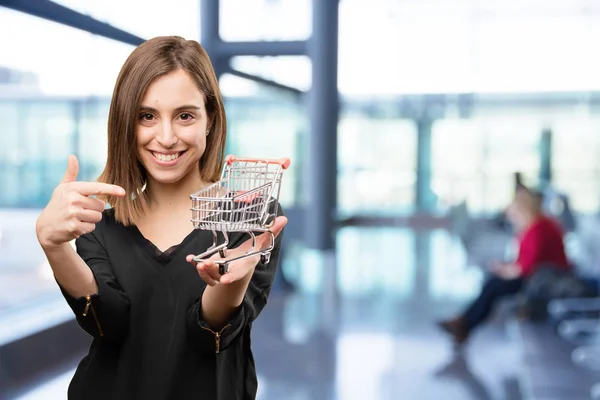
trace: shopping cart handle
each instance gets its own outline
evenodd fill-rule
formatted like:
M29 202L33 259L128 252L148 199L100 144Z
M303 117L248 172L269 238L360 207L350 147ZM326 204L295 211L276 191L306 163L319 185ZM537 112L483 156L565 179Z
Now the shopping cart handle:
M227 155L225 160L229 166L234 162L256 162L273 163L281 165L283 169L287 169L291 163L291 161L289 158L271 159L259 159L255 158L237 157L233 155Z

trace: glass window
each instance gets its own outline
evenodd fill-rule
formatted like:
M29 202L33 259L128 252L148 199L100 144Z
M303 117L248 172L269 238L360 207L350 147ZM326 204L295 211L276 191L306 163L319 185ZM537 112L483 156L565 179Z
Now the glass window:
M126 1L114 0L97 1L93 0L57 0L56 2L118 28L145 39L149 39L156 36L171 35L178 35L189 39L200 40L200 0L171 0L167 2L150 2L143 0L130 0Z
M475 298L480 290L484 275L484 270L479 266L468 266L468 258L462 245L445 230L434 230L421 239L428 252L428 265L430 269L428 276L428 294L431 299L468 300Z
M415 124L411 120L391 119L375 119L359 114L351 114L341 117L338 133L338 211L343 215L357 214L382 215L406 215L414 210L416 171L417 132Z
M63 175L68 154L75 152L76 129L75 110L72 103L55 101L35 101L23 106L22 114L24 119L20 151L22 157L20 186L21 196L21 206L38 207L46 204L54 188L60 181Z
M517 92L583 90L600 89L600 53L592 51L600 40L600 28L595 11L586 11L580 3L565 1L527 1L518 3L502 1L451 2L440 0L423 2L378 0L374 3L360 0L345 0L340 3L339 84L343 94L455 93ZM390 43L384 51L375 43Z
M499 115L493 118L477 120L478 130L484 137L484 157L485 155L482 207L482 211L493 212L504 209L510 202L514 193L514 172L521 172L526 184L535 187L539 184L538 178L540 163L540 139L543 128L542 121L534 118L523 118Z
M308 38L311 33L312 11L311 0L287 0L283 1L261 0L220 0L220 35L224 41L264 41L303 40Z
M266 90L264 86L241 79L233 79L225 74L221 79L223 83L221 88L225 98L228 126L227 152L236 155L257 158L290 158L292 162L290 167L284 174L279 200L283 207L295 206L300 200L298 196L300 192L301 178L302 163L300 150L306 123L303 104L283 93L271 93L267 96L261 95Z
M81 179L88 180L93 180L97 178L104 168L106 162L108 146L107 145L107 125L110 101L109 97L100 99L88 99L80 101L77 105L79 109L78 114L79 121L78 126L78 141L76 150L80 163L80 173Z
M456 4L449 5L440 3L422 5L418 2L398 2L376 1L379 5L359 0L347 0L340 3L339 16L339 83L341 92L347 95L415 93L426 92L453 92L470 91L472 71L469 64L471 57L469 42L469 36L472 32L467 13Z
M231 63L232 67L243 72L252 74L288 86L304 91L309 91L311 84L311 74L312 74L310 58L305 56L287 56L269 57L239 56L232 59Z
M0 46L0 67L6 69L8 75L14 77L7 85L6 93L18 95L43 96L110 96L120 68L134 47L75 29L4 8L0 8L0 37L16 37L18 40L3 40Z
M594 12L587 13L582 11L581 6L574 2L559 2L563 4L548 2L538 2L527 6L528 12L500 3L476 10L475 17L472 21L472 48L474 59L473 68L476 90L481 92L542 91L568 91L596 89L600 88L600 80L596 71L600 68L600 55L588 50L594 48L600 37L600 29Z
M21 129L22 121L20 117L20 111L21 107L16 102L0 101L0 133L0 156L2 168L0 168L0 185L3 189L0 195L0 207L16 207L19 203L21 192L19 182L19 177L20 165L23 159L20 153L21 144L20 146L19 134Z
M585 213L594 213L598 210L600 201L600 124L597 118L593 119L585 115L580 118L575 117L559 119L552 124L552 159L553 167L552 174L554 187L568 195L574 210Z
M541 122L535 119L529 119L499 115L495 117L459 120L448 119L436 121L432 128L432 189L441 200L451 204L465 200L471 213L494 213L505 208L514 193L514 172L522 172L527 183L536 186L540 163L539 146L540 137L543 126Z
M0 36L14 38L0 42L0 154L2 161L0 171L0 236L0 317L2 326L9 315L20 316L11 328L15 332L26 334L58 321L51 318L73 318L67 313L57 315L50 313L41 319L37 308L33 317L24 317L25 313L42 304L54 309L68 311L36 239L35 224L40 211L47 203L55 187L63 177L69 154L74 153L79 156L80 167L79 180L94 180L105 162L108 105L116 78L123 63L134 47L35 17L0 7Z
M377 295L400 299L413 296L415 288L415 238L411 231L392 228L368 228L346 227L339 230L337 237L337 270L338 287L342 295L353 297L359 297ZM397 254L402 254L402 261L398 262ZM372 262L375 254L378 262Z
M468 202L470 209L482 207L482 187L483 179L481 171L484 163L483 144L483 137L477 130L472 120L457 120L447 119L435 121L432 127L432 147L431 151L432 157L431 163L432 171L431 181L432 189L440 201L452 204L464 200Z

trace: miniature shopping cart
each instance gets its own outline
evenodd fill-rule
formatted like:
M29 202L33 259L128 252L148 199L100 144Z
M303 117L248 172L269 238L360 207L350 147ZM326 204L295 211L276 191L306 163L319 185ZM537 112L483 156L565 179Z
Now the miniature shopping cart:
M203 253L195 256L194 261L200 262L218 252L222 259L227 257L227 253L229 241L228 233L235 232L246 232L252 237L252 248L244 254L228 260L214 260L219 266L221 273L227 272L227 267L230 262L259 254L262 263L268 263L275 240L273 233L269 231L273 224L278 212L278 200L283 172L290 164L290 160L285 158L277 160L264 160L249 158L240 158L229 155L226 159L221 179L217 182L191 195L192 205L192 222L195 229L212 230L213 245ZM270 236L270 244L268 248L256 249L256 233L267 232ZM218 230L223 234L224 243L218 244Z

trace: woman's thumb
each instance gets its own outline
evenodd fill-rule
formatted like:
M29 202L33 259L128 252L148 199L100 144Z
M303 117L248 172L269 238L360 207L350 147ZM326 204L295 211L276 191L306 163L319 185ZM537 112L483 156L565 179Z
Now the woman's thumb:
M78 174L79 164L78 166L78 161L75 155L70 155L68 159L68 162L67 169L63 178L62 182L64 183L68 183L73 182L76 180Z

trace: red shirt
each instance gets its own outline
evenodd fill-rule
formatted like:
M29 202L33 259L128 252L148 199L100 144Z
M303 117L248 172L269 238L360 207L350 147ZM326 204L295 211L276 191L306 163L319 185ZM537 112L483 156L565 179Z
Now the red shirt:
M533 223L529 228L524 231L519 239L519 252L516 263L521 267L522 277L530 277L541 264L547 265L550 264L554 266L568 268L568 264L563 241L563 232L557 223L548 217L542 216Z

